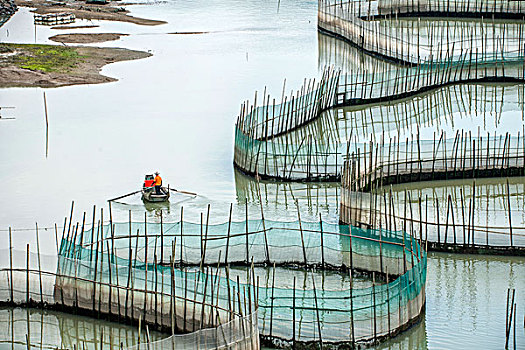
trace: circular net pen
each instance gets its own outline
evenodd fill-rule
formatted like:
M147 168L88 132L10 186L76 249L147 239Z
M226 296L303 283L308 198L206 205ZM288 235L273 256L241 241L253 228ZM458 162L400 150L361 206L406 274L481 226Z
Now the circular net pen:
M409 65L418 65L423 62L444 63L463 60L465 56L480 62L496 59L503 61L523 57L523 33L525 13L525 6L519 2L511 1L454 1L440 0L407 2L403 1L385 1L381 0L371 1L350 1L342 2L330 0L320 0L318 7L318 26L319 30L347 41L364 51L381 58ZM463 19L466 17L472 19L467 22L463 20L454 20L454 18ZM417 21L408 19L402 20L406 17L417 17ZM496 21L497 18L506 19L506 22ZM433 19L428 21L425 17Z
M523 255L525 251L525 237L521 221L513 212L519 211L519 203L510 198L520 194L518 186L510 186L508 177L524 176L525 144L522 131L515 134L507 133L500 135L493 133L475 135L471 132L457 131L454 138L448 138L444 132L433 140L421 140L418 134L401 142L395 138L389 142L377 142L364 143L356 151L348 155L342 180L340 221L346 223L391 229L417 226L420 233L430 243L430 249L440 250ZM404 201L392 195L391 185L443 180L449 181L456 179L473 179L467 191L462 189L450 194L431 200L417 193L406 192ZM489 219L489 200L481 203L476 191L476 181L479 177L499 179L501 204L493 209L503 212L501 217ZM485 197L490 195L485 191Z
M321 118L323 113L335 107L368 105L375 103L402 99L454 84L490 82L524 82L525 32L525 7L518 2L498 1L491 3L475 1L436 1L407 3L396 1L355 1L345 2L319 1L318 16L319 30L351 43L361 51L378 57L342 73L331 68L325 69L319 83L309 81L297 93L289 98L282 95L279 103L264 92L260 104L255 97L253 105L243 103L235 128L234 165L244 173L261 177L293 181L332 181L340 178L341 156L344 152L336 131L325 134L327 127L321 123L311 127L318 133L299 129ZM444 15L443 9L452 16L462 17L467 12L481 21L420 21L399 21L397 14L436 16ZM508 23L482 20L487 12L513 20Z
M0 303L7 306L35 307L50 309L77 315L84 315L137 326L148 333L150 329L164 333L166 338L152 342L149 337L135 340L132 349L181 349L198 347L206 349L227 348L259 349L259 337L257 321L256 289L249 279L240 289L238 284L228 289L221 272L208 267L200 271L184 271L171 266L162 266L156 263L156 257L146 263L127 257L123 259L114 252L106 240L94 248L77 245L63 238L57 256L40 255L38 244L36 253L31 251L28 243L26 252L10 249L2 255L0 274ZM27 343L39 343L28 334ZM81 349L81 343L74 345Z
M125 262L134 261L138 264L154 264L159 271L170 267L184 274L175 278L175 294L180 295L192 290L195 285L185 286L199 270L213 269L226 278L218 279L215 289L228 291L213 300L225 309L234 304L233 297L239 290L249 290L257 285L256 292L247 292L248 298L256 298L255 302L258 307L259 335L265 343L279 346L298 344L317 347L319 343L326 345L352 345L374 343L395 335L419 320L425 304L426 254L423 242L416 240L415 235L400 231L376 230L323 222L304 222L299 219L293 222L278 222L262 218L228 222L221 224L209 224L209 217L199 223L183 221L166 223L162 222L125 222L105 224L99 221L94 230L90 229L64 235L60 254L67 257L77 253L77 260L91 261L90 253L100 250L102 246L109 246L115 257ZM345 282L336 288L316 282L318 271L334 271L344 277ZM245 266L252 270L244 282L235 279L232 269ZM258 266L270 276L264 284L259 284L259 276L253 273L254 266ZM292 282L293 271L303 271L303 281ZM162 272L150 272L157 279L162 279ZM167 275L164 284L172 279Z

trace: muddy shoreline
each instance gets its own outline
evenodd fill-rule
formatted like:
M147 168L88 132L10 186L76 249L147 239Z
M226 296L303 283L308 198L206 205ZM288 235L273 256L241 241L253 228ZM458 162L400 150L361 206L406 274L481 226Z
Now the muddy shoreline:
M16 5L20 7L28 7L36 9L33 12L40 14L52 13L69 12L75 14L76 18L92 20L104 20L126 22L141 25L151 26L165 24L165 21L140 18L129 15L129 11L122 7L123 3L112 1L107 4L103 5L88 4L84 1L71 0L65 1L57 1L53 2L42 0L15 0Z
M100 74L101 68L107 64L150 57L151 53L120 48L108 48L44 45L14 44L0 44L0 88L17 87L56 87L85 84L96 84L117 81L117 79Z
M49 37L49 39L56 42L65 43L81 44L88 43L98 43L102 42L119 40L123 36L128 36L128 34L116 33L76 33L74 34L60 34Z

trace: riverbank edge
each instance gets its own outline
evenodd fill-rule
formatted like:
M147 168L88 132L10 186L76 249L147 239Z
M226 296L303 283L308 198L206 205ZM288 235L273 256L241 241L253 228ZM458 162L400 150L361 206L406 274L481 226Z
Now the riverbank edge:
M66 53L63 46L53 45L9 44L0 44L0 67L0 88L21 87L37 87L46 88L90 84L96 84L117 81L118 79L100 74L102 67L111 63L134 60L150 57L152 53L121 48L109 48L74 46L68 46Z

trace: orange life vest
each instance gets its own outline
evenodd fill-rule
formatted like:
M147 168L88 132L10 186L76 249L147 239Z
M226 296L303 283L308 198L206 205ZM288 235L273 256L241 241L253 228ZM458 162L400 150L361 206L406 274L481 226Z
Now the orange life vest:
M157 186L161 186L162 182L162 180L160 176L158 175L157 175L154 180L154 185Z

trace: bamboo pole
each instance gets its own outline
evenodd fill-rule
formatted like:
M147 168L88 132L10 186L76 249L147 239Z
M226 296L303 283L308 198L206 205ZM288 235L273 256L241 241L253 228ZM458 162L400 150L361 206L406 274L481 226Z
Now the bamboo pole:
M295 350L296 348L296 297L296 278L294 275L293 280L293 287L292 308L292 348Z
M183 264L183 246L184 248L183 239L183 222L184 224L183 217L183 207L181 207L180 227L180 246L181 244L180 251L180 265L182 268Z
M350 303L350 312L351 330L351 334L350 338L351 342L353 348L355 348L355 334L354 315L353 294L353 271L351 268L350 273L350 290L349 288L350 296L349 295Z
M314 277L313 278L313 273L311 274L313 287L314 294L315 308L316 309L317 325L319 338L319 342L320 348L321 350L323 347L322 337L321 328L321 324L319 314L319 309L317 295Z
M41 264L40 253L39 236L38 225L39 224L35 223L36 237L37 250L38 266L39 277L40 297L40 301L43 306L43 292L42 281Z
M13 292L13 260L12 251L13 247L12 242L12 238L11 227L9 227L9 262L10 266L9 270L10 274L10 300L13 304L14 303Z
M506 182L507 196L508 215L509 221L509 226L510 244L512 248L513 246L513 234L512 227L511 212L510 193L509 183L509 179L507 178Z
M321 257L322 266L323 270L325 266L324 245L323 232L323 227L322 222L321 213L319 213L320 231L320 239Z
M260 208L261 212L261 218L263 229L264 234L265 250L265 262L266 264L270 264L270 257L269 253L268 240L265 223L264 215L261 196L260 191L259 181L257 181L257 191L259 199Z
M245 239L246 255L246 259L245 261L247 265L249 262L249 251L248 236L249 232L248 225L249 227L248 212L248 200L249 199L245 198L245 213L246 217L245 222L246 222Z
M163 255L164 249L164 239L163 220L163 212L161 209L160 214L160 231L161 235L160 260L161 265L164 261L164 253Z
M270 339L272 338L273 322L274 298L275 278L275 263L273 264L272 283L271 295L270 308L270 326L269 335Z
M301 237L301 241L303 254L303 258L305 269L307 266L307 261L306 250L304 241L304 237L303 233L301 220L298 202L297 199L295 202L297 210L299 225L300 233Z
M228 257L230 240L231 226L232 215L233 203L230 204L229 218L228 222L227 239L226 246L225 261L225 265L228 265Z
M30 289L29 274L30 270L29 261L29 244L27 244L26 247L26 305L29 306L30 302L30 292L29 287Z

